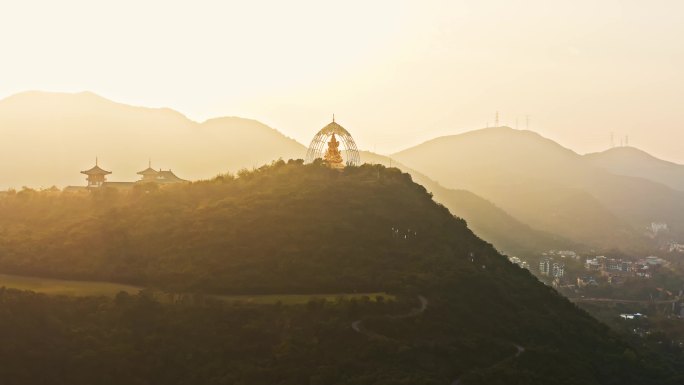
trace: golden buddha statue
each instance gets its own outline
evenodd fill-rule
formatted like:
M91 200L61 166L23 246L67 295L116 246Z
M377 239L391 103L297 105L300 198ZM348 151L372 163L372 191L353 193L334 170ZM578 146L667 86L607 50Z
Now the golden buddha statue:
M336 139L334 132L331 139L328 143L328 147L326 152L324 156L324 161L331 167L336 169L340 169L344 168L343 159L341 153L339 149L339 143Z

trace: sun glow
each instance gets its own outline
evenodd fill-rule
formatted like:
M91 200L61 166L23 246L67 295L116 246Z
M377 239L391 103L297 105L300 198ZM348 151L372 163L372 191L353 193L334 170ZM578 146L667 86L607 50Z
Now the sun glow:
M240 116L258 119L307 144L311 130L324 125L333 111L355 130L359 148L390 153L439 135L459 133L492 124L495 110L501 111L501 124L526 129L526 116L531 115L531 128L582 153L606 148L611 130L620 136L629 135L637 146L669 160L684 161L679 140L663 140L672 122L682 120L684 113L676 103L682 96L684 47L671 39L684 33L678 17L684 5L676 2L643 3L582 1L560 4L533 0L515 4L504 1L319 1L123 1L111 2L68 0L58 2L31 0L3 2L0 6L0 44L2 48L0 97L27 90L80 92L87 90L122 103L175 109L198 121L218 116Z

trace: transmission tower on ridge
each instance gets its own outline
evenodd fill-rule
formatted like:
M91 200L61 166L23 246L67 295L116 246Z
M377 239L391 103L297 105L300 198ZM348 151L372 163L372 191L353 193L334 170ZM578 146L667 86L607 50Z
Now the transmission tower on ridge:
M615 147L614 138L614 132L611 132L610 135L610 148L614 148Z

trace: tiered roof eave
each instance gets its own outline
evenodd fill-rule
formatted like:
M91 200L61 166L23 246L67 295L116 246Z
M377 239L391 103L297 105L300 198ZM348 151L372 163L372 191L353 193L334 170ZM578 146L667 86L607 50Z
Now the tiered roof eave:
M159 171L152 169L154 168L148 167L147 169L137 172L138 175L155 175L159 174Z
M89 175L108 175L112 173L112 172L105 170L101 168L97 165L88 170L82 171L81 172L82 174Z

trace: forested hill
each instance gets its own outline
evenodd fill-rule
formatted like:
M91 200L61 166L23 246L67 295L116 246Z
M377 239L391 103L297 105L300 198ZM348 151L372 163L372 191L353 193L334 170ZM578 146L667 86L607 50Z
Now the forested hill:
M15 310L0 317L0 333L5 349L0 349L0 360L13 363L0 372L18 382L44 375L71 384L94 383L99 369L106 372L113 383L159 383L264 384L392 384L396 383L447 384L458 378L465 384L678 384L673 366L621 340L606 327L497 253L489 244L475 237L462 221L434 202L425 189L399 170L367 165L336 171L319 164L303 165L300 161L280 162L235 177L228 175L201 182L164 188L140 187L127 194L105 189L84 195L24 190L0 200L0 271L35 275L127 282L170 290L210 293L328 293L385 291L397 296L399 303L313 303L306 307L191 307L153 304L146 298L77 301L57 300L0 291L0 301ZM401 311L402 304L420 294L430 302L424 313L411 318L381 317ZM375 338L352 331L351 321L374 314L364 322ZM50 343L36 355L23 336ZM32 357L40 357L40 371L27 371ZM515 357L516 346L525 350Z
M211 180L159 189L139 185L130 194L107 188L88 194L79 194L21 191L0 201L0 268L9 272L79 279L94 279L132 283L182 291L200 290L220 293L343 292L387 290L401 290L417 285L430 285L453 255L445 250L445 244L462 256L474 253L484 258L494 252L489 245L474 237L462 220L454 220L446 208L435 204L422 186L412 183L410 176L396 169L368 166L336 172L324 166L282 161L238 176L224 175Z

